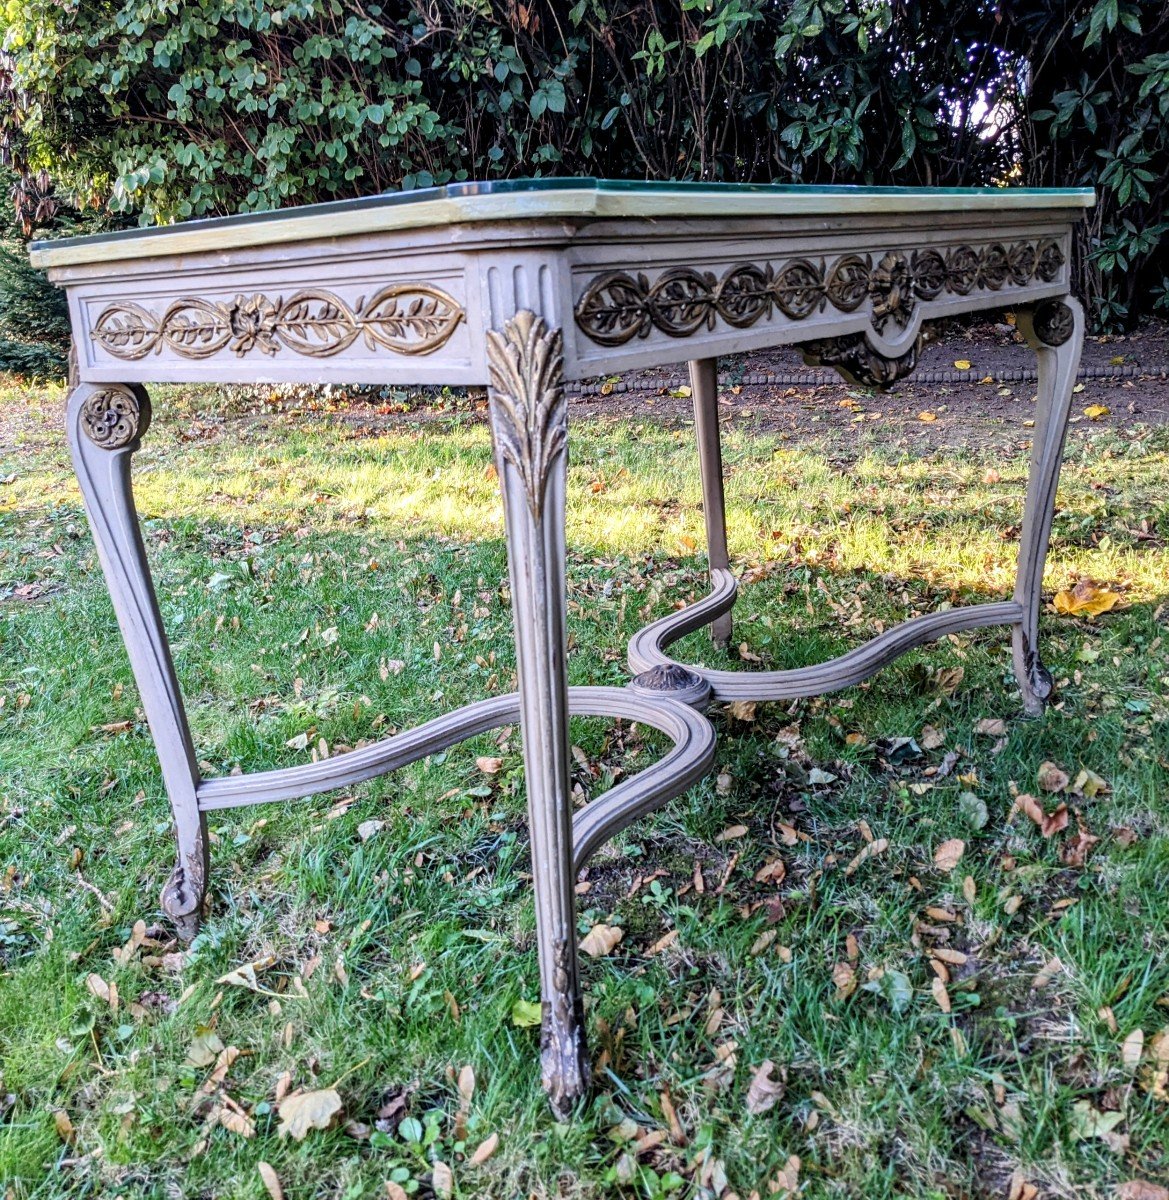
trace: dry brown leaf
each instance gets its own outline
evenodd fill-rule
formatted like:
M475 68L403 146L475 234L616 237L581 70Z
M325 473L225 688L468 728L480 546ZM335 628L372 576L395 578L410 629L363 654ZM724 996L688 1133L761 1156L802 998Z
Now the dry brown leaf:
M117 1012L119 1005L119 998L116 984L112 982L107 983L101 976L95 973L90 973L86 979L86 987L95 997L109 1005L112 1011Z
M1120 1184L1116 1191L1116 1200L1169 1200L1169 1188L1161 1185L1138 1179L1133 1179Z
M670 1131L670 1135L675 1144L681 1146L686 1145L687 1139L684 1131L678 1118L676 1110L668 1090L663 1090L659 1096L662 1111Z
M1061 860L1070 867L1083 867L1091 850L1101 839L1097 836L1092 834L1085 828L1080 828L1074 837L1069 840L1063 847L1061 851Z
M620 927L597 923L581 942L579 947L580 951L594 958L602 957L610 953L622 939L623 931Z
M1092 617L1112 610L1122 599L1120 595L1089 579L1082 579L1076 583L1070 591L1066 590L1056 593L1052 601L1056 612L1062 615L1079 615Z
M739 824L734 824L723 829L713 840L717 843L721 843L741 838L747 835L748 829L745 825Z
M477 1166L489 1160L497 1150L499 1143L499 1134L494 1132L481 1142L470 1157L469 1161L472 1166Z
M386 824L385 820L375 819L371 819L358 824L357 831L360 840L364 842L375 836L385 828Z
M386 1200L409 1200L408 1194L405 1191L397 1182L391 1181L385 1181L384 1186Z
M439 1200L450 1200L453 1193L453 1174L450 1167L439 1159L433 1163L432 1178L432 1189Z
M778 1078L772 1078L772 1073L775 1069L775 1065L769 1058L759 1066L749 1084L746 1101L747 1111L753 1115L760 1115L771 1110L783 1096L785 1089L785 1073L781 1070Z
M832 975L836 990L836 999L844 999L851 995L858 987L855 975L855 968L847 962L839 962L834 966Z
M457 1086L460 1098L460 1107L465 1109L470 1107L476 1084L475 1074L472 1066L469 1064L460 1069L457 1081Z
M256 1131L254 1122L238 1107L226 1103L215 1109L215 1116L219 1124L224 1128L246 1139L252 1139L255 1135Z
M1040 789L1049 793L1057 793L1066 790L1070 782L1070 778L1066 772L1056 764L1050 761L1044 761L1040 766L1037 773L1037 779Z
M1042 989L1049 985L1052 981L1063 969L1063 965L1059 957L1054 957L1037 973L1032 982L1032 989Z
M753 956L757 956L765 951L772 943L776 938L777 932L774 928L763 932L757 937L750 948L749 953Z
M951 1002L947 989L943 980L939 977L935 976L931 983L931 991L936 1002L943 1013L949 1014L951 1011Z
M853 874L861 864L871 857L883 853L888 847L888 839L880 838L865 845L862 849L848 864L843 871L846 876Z
M939 845L935 852L934 858L935 866L944 871L949 872L954 870L963 856L965 849L965 841L956 838L945 841Z
M769 1194L781 1196L795 1195L800 1187L799 1179L802 1162L798 1156L791 1155L785 1166L768 1185Z
M486 756L481 756L476 758L476 765L481 772L489 775L498 773L502 768L504 761L502 757Z
M342 1102L339 1094L333 1087L319 1090L295 1093L286 1097L279 1105L279 1123L278 1132L281 1137L290 1136L297 1141L303 1141L311 1129L327 1129L342 1110Z
M975 723L974 732L981 735L994 737L1005 736L1007 732L1005 722L1000 718L983 718Z
M68 1145L74 1145L76 1141L76 1132L70 1117L64 1109L57 1109L53 1114L55 1129L61 1140Z
M755 721L757 701L745 701L737 700L727 704L727 712L733 718L746 722Z
M972 908L975 903L977 896L977 886L973 876L967 875L963 881L963 897Z
M1144 1047L1144 1031L1138 1027L1126 1037L1122 1045L1121 1054L1123 1066L1130 1071L1135 1071L1140 1063Z
M1039 827L1043 837L1049 838L1067 827L1069 817L1066 804L1061 802L1051 813L1046 813L1039 801L1032 794L1020 793L1015 799L1012 811L1020 811Z
M756 882L773 884L777 886L783 882L786 874L786 867L784 861L777 857L764 865L754 876Z
M672 929L658 939L650 946L645 950L645 957L652 957L662 952L674 943L678 937L678 929Z

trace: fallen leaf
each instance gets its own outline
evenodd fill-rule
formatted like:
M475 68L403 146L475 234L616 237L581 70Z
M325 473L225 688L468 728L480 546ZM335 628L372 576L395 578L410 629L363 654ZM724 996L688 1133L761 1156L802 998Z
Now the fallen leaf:
M251 1118L237 1108L225 1103L219 1106L215 1111L215 1118L222 1127L246 1139L252 1139L256 1133L255 1125Z
M1005 736L1006 732L1005 722L1000 718L983 718L975 723L974 732L981 735L994 737Z
M855 976L855 968L847 962L838 962L833 969L832 977L836 990L836 999L844 999L851 995L857 989L857 982Z
M1055 793L1063 791L1067 788L1070 781L1068 774L1056 764L1050 761L1044 761L1040 766L1037 773L1037 780L1041 789L1049 793Z
M224 1049L224 1045L218 1035L213 1030L199 1030L192 1039L187 1053L186 1062L190 1065L200 1069L206 1069L214 1064L218 1056Z
M1109 791L1110 786L1106 780L1089 769L1085 768L1080 770L1072 786L1073 791L1090 799Z
M1133 1179L1120 1184L1116 1191L1116 1200L1169 1200L1169 1187L1164 1186L1137 1179Z
M484 756L476 757L476 765L480 771L486 774L496 774L501 770L504 760L500 757Z
M1122 599L1120 595L1088 579L1082 579L1076 583L1072 589L1057 592L1052 601L1056 612L1062 615L1080 615L1092 617L1112 610Z
M360 840L364 842L375 836L385 828L386 821L378 819L371 819L358 824L357 831Z
M727 705L727 712L733 718L746 722L755 721L757 701L733 701Z
M1135 1071L1140 1063L1144 1047L1144 1031L1138 1027L1126 1037L1122 1045L1121 1056L1123 1065L1130 1071Z
M736 824L724 828L720 833L715 836L714 841L720 843L741 838L747 835L749 829L744 825L740 824Z
M945 744L945 736L943 732L928 724L922 728L918 741L922 749L927 751L939 748Z
M791 1155L785 1166L768 1185L769 1193L780 1196L795 1195L800 1187L799 1179L802 1162L798 1156Z
M1095 1109L1087 1099L1075 1102L1072 1107L1071 1132L1073 1140L1085 1140L1093 1138L1103 1138L1114 1130L1125 1118L1124 1112L1106 1112Z
M1091 850L1101 839L1097 836L1092 834L1085 828L1080 828L1074 837L1065 844L1061 850L1061 859L1067 866L1079 868L1085 865L1087 857Z
M53 1114L55 1130L62 1141L69 1145L76 1144L76 1132L70 1117L64 1109L57 1109Z
M1051 813L1046 813L1039 801L1032 794L1020 793L1015 799L1012 811L1021 811L1039 827L1044 838L1049 838L1065 829L1068 823L1068 808L1062 801Z
M989 817L987 806L984 800L973 792L965 791L959 794L958 803L958 813L970 827L975 830L981 829L987 824Z
M646 957L652 957L662 952L674 943L678 939L678 929L672 929L665 934L648 947L644 953Z
M949 872L955 869L964 854L965 844L963 840L955 838L945 841L938 846L934 856L935 865L944 871Z
M1049 985L1052 981L1063 969L1063 965L1059 957L1054 957L1036 974L1032 981L1032 988L1040 990Z
M851 860L844 870L846 876L854 873L864 861L869 858L884 852L888 847L888 841L884 838L879 838L863 847L861 851Z
M475 1090L476 1080L473 1067L469 1063L460 1070L457 1081L457 1088L459 1093L461 1107L469 1108Z
M401 1185L394 1181L385 1181L384 1186L386 1200L409 1200L408 1194L404 1190Z
M469 1159L470 1165L477 1166L489 1160L498 1148L499 1142L499 1133L492 1133L479 1144Z
M783 1071L778 1078L770 1078L776 1066L769 1058L758 1067L749 1085L746 1100L747 1111L753 1115L760 1115L771 1110L783 1096L786 1086Z
M1102 417L1109 414L1111 410L1106 406L1098 404L1094 404L1086 407L1083 411L1084 415L1093 421L1097 421Z
M598 922L582 940L579 947L580 951L594 958L602 957L610 953L623 938L623 929L617 926L612 926Z
M295 1093L286 1097L279 1105L280 1124L277 1131L282 1138L287 1135L298 1141L303 1141L311 1129L327 1129L343 1108L340 1094L332 1088Z
M513 1025L520 1028L534 1027L540 1025L542 1021L542 1008L539 1002L517 999L513 1005L511 1011L511 1020Z
M945 984L940 977L935 976L931 983L931 991L936 1002L943 1013L948 1014L951 1012L951 1001Z
M929 411L923 411L918 413L918 420L925 423L931 423L937 420L937 416L936 413Z
M777 886L784 881L786 873L786 867L783 859L778 857L766 863L754 876L756 882L773 884Z
M453 1174L450 1167L440 1160L436 1160L433 1165L432 1176L432 1189L439 1200L449 1200L453 1193Z
M953 364L956 369L965 371L973 369L971 361L964 359L954 360Z

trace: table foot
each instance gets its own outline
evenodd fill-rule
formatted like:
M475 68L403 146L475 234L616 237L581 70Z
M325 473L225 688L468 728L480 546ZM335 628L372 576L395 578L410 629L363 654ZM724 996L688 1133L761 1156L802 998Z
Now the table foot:
M196 852L177 864L163 888L160 899L161 906L171 921L180 940L188 944L197 934L201 925L206 883L206 876L203 867L203 854Z
M1054 691L1054 678L1041 660L1037 651L1029 645L1026 633L1021 624L1013 628L1013 647L1017 680L1022 696L1024 712L1027 716L1038 717L1043 715L1048 701Z
M591 1073L584 1033L583 1009L579 992L573 985L574 972L573 949L566 938L556 940L553 953L554 965L551 994L543 1000L541 1036L541 1081L555 1116L563 1122L569 1119L576 1104L587 1092L591 1079Z

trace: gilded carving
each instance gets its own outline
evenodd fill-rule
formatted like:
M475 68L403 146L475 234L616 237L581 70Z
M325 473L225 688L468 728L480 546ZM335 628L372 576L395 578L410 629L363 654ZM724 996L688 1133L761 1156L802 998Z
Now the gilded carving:
M86 398L81 411L81 426L90 440L103 449L110 450L119 449L135 441L145 429L144 415L137 396L129 388L111 387L95 391Z
M493 438L499 458L511 464L520 473L531 514L537 519L541 516L549 468L556 457L567 450L567 408L562 379L563 365L562 337L559 329L548 329L543 319L524 309L504 324L503 331L487 331L487 357L492 390L490 407Z
M918 337L906 353L895 358L885 356L871 347L863 332L835 337L811 340L801 344L799 348L806 362L813 366L832 366L851 380L863 386L886 389L898 380L911 373L916 366L922 339Z
M160 316L135 303L121 300L104 308L91 328L91 337L101 348L118 358L136 360L166 348L181 357L199 359L210 357L228 349L240 358L255 351L274 356L284 347L299 355L325 357L340 353L360 337L368 349L382 348L402 355L430 354L448 340L464 317L464 310L453 297L431 284L406 282L387 285L368 299L361 297L353 306L327 289L306 288L287 298L240 294L230 301L214 301L199 297L183 297L172 302Z
M591 280L576 306L575 319L587 337L600 345L617 346L648 335L655 329L671 337L686 338L703 328L713 329L717 318L736 328L748 328L777 311L796 322L830 306L840 312L853 312L869 301L874 329L881 332L890 324L907 329L918 300L932 300L945 293L963 297L977 288L998 291L1008 283L1021 287L1032 281L1051 282L1058 278L1065 261L1063 250L1055 240L1038 243L1019 242L1009 248L998 242L981 247L962 245L945 249L924 248L911 253L891 249L874 262L872 257L846 253L830 264L799 257L783 263L737 263L718 274L689 267L671 268L652 281L645 272L611 271Z
M1036 336L1045 344L1054 347L1062 345L1070 339L1075 330L1075 319L1071 308L1066 304L1058 300L1042 302L1035 308L1033 316L1033 326Z

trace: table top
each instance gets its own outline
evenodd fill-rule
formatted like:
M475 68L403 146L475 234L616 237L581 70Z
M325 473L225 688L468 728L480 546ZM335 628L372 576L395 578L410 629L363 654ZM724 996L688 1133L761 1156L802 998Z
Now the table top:
M42 268L185 253L216 251L395 230L514 220L588 220L622 218L722 219L799 215L820 216L940 212L975 213L1088 208L1096 202L1093 189L969 188L916 188L834 185L655 182L574 178L459 183L376 196L65 239L35 241L29 249L33 265Z

